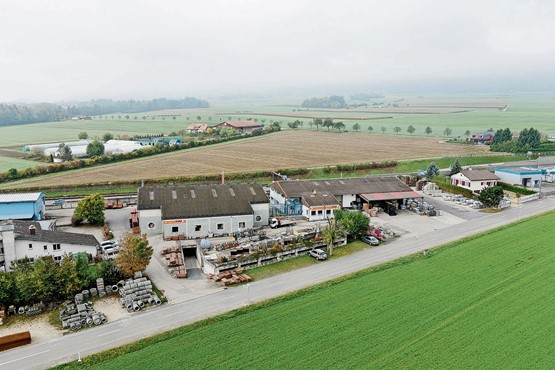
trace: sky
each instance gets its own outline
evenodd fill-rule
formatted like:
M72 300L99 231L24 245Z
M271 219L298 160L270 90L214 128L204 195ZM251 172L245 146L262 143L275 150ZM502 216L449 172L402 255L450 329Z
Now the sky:
M0 5L0 102L82 100L94 98L132 99L283 92L313 89L324 95L355 88L363 92L378 92L412 86L452 87L458 84L468 89L555 89L555 1L501 0L462 1L428 0L349 1L307 0L216 0L202 1L180 0L1 0Z

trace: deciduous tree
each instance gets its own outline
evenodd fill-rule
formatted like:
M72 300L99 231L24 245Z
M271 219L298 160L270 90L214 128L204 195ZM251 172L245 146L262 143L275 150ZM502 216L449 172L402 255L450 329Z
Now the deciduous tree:
M78 135L78 139L83 140L87 139L88 137L88 133L86 132L80 132Z
M432 132L432 128L428 126L425 128L425 132L427 135L428 137Z
M503 188L500 186L492 186L482 189L478 198L480 202L481 202L487 207L491 208L498 207L500 202L503 198Z
M90 224L97 225L102 225L105 223L104 204L104 198L100 194L96 194L91 196L86 197L79 201L75 210L72 218L72 222L77 225L87 220Z
M87 145L86 152L87 156L90 157L96 156L100 156L104 155L105 149L104 144L97 140L93 141Z
M360 129L360 124L358 123L354 123L352 127L352 129L356 132L358 132Z
M361 212L357 211L352 211L334 210L334 217L340 225L340 229L344 230L346 232L352 237L356 239L366 234L369 226L370 220L366 215Z
M415 131L416 130L414 126L413 125L409 125L408 129L407 127L407 132L412 135Z
M125 233L120 240L121 249L116 260L116 262L124 276L128 277L132 277L135 272L142 271L146 269L151 259L153 252L153 248L149 244L146 234L140 235L129 233Z

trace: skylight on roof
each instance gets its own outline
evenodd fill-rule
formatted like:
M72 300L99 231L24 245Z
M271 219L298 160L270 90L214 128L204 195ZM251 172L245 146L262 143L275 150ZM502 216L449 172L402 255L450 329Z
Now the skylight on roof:
M155 192L151 191L149 193L149 198L152 202L154 199L154 193Z
M213 197L217 198L216 197L218 196L216 190L217 189L211 189Z
M177 195L176 190L172 190L172 199L176 200L177 199Z
M196 195L194 189L192 189L190 190L191 196L192 198L196 198Z
M234 198L235 194L234 189L233 188L229 188L229 189L231 196L233 196Z
M257 195L253 187L249 187L250 190L253 196L256 196Z

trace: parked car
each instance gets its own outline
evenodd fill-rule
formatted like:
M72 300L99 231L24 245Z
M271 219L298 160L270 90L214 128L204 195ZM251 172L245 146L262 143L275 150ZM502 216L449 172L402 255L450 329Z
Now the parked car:
M327 255L323 250L319 249L314 249L310 251L309 250L309 255L317 259L318 260L323 260L327 259Z
M115 250L116 254L120 249L120 245L115 241L111 240L109 241L105 241L101 243L99 248L101 254L106 255L108 252L113 253Z
M372 236L363 236L360 240L370 245L375 246L379 245L380 243L380 242L376 237Z
M102 255L104 259L115 259L119 253L120 250L119 245L116 245L112 247L107 247L102 251Z

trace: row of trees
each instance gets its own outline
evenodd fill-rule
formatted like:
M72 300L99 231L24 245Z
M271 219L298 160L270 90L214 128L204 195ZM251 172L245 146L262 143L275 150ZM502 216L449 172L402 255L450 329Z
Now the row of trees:
M318 98L314 97L309 99L304 100L301 107L310 108L330 108L335 109L348 107L343 96L339 96L333 95L334 96Z
M331 118L319 119L321 118L316 118L309 122L310 127L315 126L318 131L320 126L327 128L327 132L331 129L336 129L341 132L345 130L345 124L341 121L335 121ZM360 126L359 124L359 128L360 130Z
M0 104L0 125L5 126L41 122L57 121L69 118L78 115L86 115L90 116L121 112L141 112L168 109L204 108L209 107L209 103L204 100L192 97L187 97L183 99L171 99L137 100L124 100L116 101L108 99L94 100L79 103L68 106L64 106L56 104L43 103L39 104Z
M371 220L364 214L362 212L354 211L334 210L334 219L328 219L328 224L322 231L322 239L326 244L328 248L328 252L330 256L333 255L333 248L337 240L338 240L346 235L352 239L357 239L366 234Z
M497 130L490 147L490 151L502 152L523 153L540 147L542 143L541 134L537 129L531 128L522 130L517 138L513 138L513 135L509 128Z

